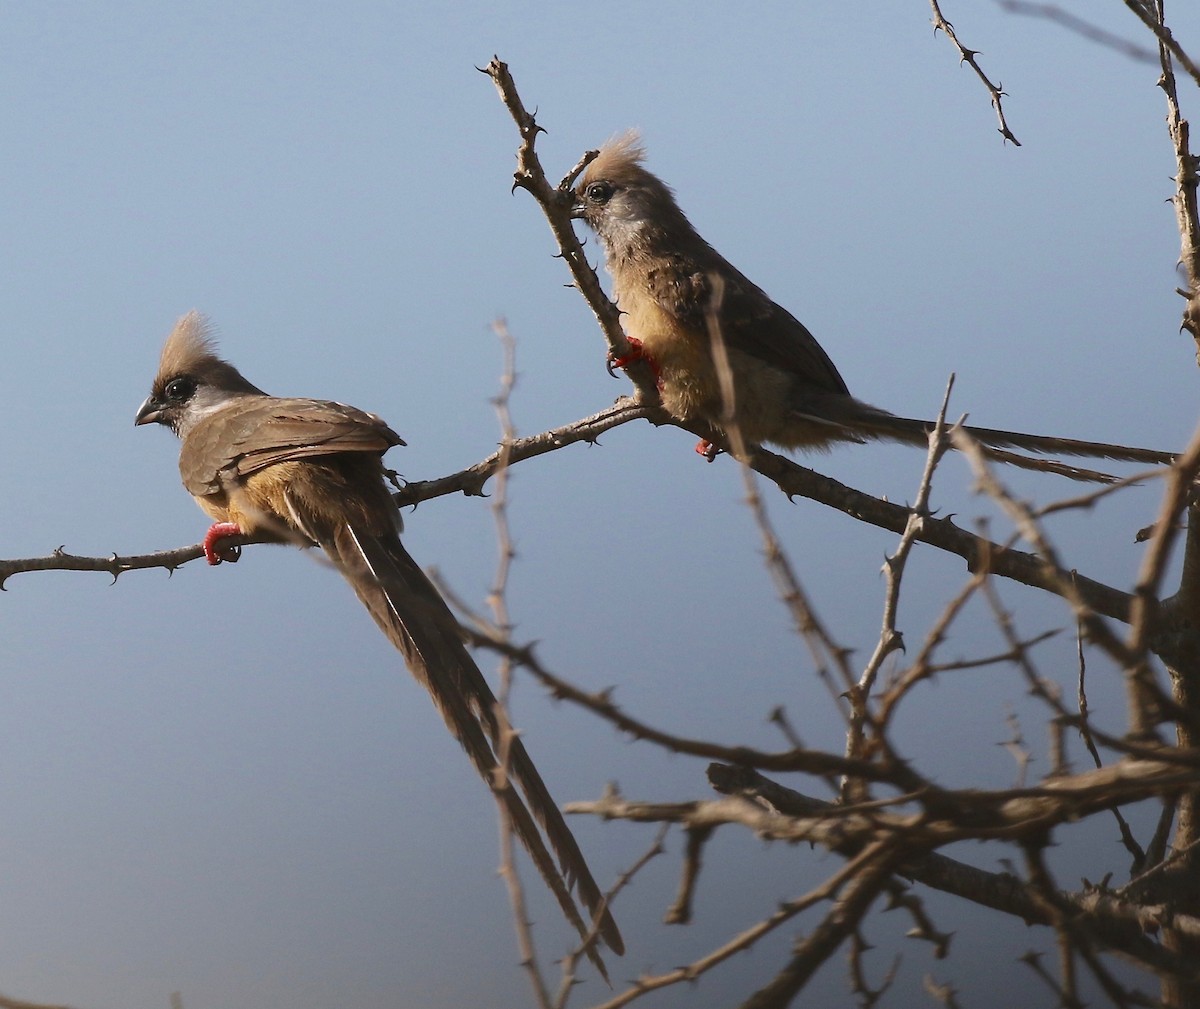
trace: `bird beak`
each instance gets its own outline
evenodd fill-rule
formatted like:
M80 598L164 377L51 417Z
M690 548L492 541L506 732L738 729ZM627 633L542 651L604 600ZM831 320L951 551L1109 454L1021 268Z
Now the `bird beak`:
M161 414L159 404L155 401L153 396L147 398L139 408L135 418L135 426L139 426L147 424L161 421Z
M584 219L586 215L586 206L581 200L577 200L572 204L570 215L572 219Z

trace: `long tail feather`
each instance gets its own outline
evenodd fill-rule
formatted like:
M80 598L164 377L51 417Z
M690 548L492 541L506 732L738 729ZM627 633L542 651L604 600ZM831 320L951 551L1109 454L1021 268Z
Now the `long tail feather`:
M986 455L1001 462L1022 468L1056 473L1073 479L1094 482L1114 482L1114 478L1106 473L1065 464L1055 460L1025 456L1003 450L1012 448L1038 453L1048 453L1168 466L1177 458L1174 453L1136 447L964 425L962 430L980 442ZM822 399L822 416L846 427L849 432L926 446L933 422L892 415L852 399L834 403L831 397Z
M560 811L518 736L509 735L507 769L525 797L503 782L498 759L502 729L497 716L497 700L463 642L455 619L441 596L395 535L384 537L361 533L342 525L322 547L346 577L381 629L404 656L410 671L428 691L448 727L503 804L520 839L570 922L583 937L591 933L591 922L583 922L569 890L574 886L593 920L598 916L598 934L617 955L624 951L623 940L581 852ZM539 825L558 859L558 866L547 849ZM593 950L590 957L603 974L604 966Z

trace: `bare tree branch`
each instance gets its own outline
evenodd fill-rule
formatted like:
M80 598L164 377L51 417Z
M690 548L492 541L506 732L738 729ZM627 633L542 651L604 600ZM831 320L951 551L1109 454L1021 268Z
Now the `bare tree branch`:
M1157 53L1107 31L1052 3L1031 2L1027 0L996 0L997 5L1006 12L1046 19L1094 43L1116 51L1131 59L1143 62L1158 62Z
M598 152L590 151L554 188L549 184L535 151L537 134L544 131L524 106L508 68L497 56L481 71L491 78L519 129L522 141L517 155L518 167L514 175L514 189L523 188L532 195L543 211L577 288L592 309L607 340L611 358L629 357L631 350L620 322L618 309L604 293L594 268L588 263L583 248L572 227L571 210L574 200L572 189L575 180ZM632 363L629 372L637 390L638 403L654 404L658 402L657 383L649 363L642 361Z
M1183 67L1197 85L1200 86L1200 68L1179 44L1166 24L1161 0L1124 0L1125 5L1157 38L1161 47Z
M999 131L1004 139L1019 147L1020 143L1012 132L1007 123L1003 108L1003 99L1005 95L1001 85L992 83L980 66L976 58L980 52L969 49L960 42L951 23L943 15L937 0L930 0L933 16L932 22L935 32L942 31L959 52L960 61L969 65L988 91L991 103L996 112L999 123Z

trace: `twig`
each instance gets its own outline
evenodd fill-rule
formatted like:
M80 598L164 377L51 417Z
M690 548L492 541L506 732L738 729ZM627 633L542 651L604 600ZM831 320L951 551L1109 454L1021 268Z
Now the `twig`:
M744 746L725 746L706 740L688 738L668 733L624 712L613 702L611 690L591 694L547 670L534 654L531 646L517 647L498 640L478 626L463 629L473 646L506 651L535 677L556 697L590 710L633 738L653 744L669 751L775 771L802 771L825 778L844 775L856 775L891 784L904 791L917 791L929 785L906 764L886 765L878 761L851 760L841 756L817 750L793 750L770 752Z
M623 873L605 895L604 907L610 906L621 891L626 888L648 863L664 853L663 843L670 828L670 824L663 824L647 851ZM598 935L599 914L593 922L593 930L596 936L589 935L582 944L574 949L564 958L562 983L555 1001L555 1009L565 1009L570 994L574 987L577 964L589 941L593 943Z
M690 922L692 911L692 899L700 874L704 846L716 829L712 824L687 828L685 832L686 840L684 860L679 889L675 898L663 917L664 924L686 924Z
M69 554L61 545L46 557L0 560L0 589L4 588L6 582L13 574L55 570L101 572L109 574L115 582L120 575L132 570L165 569L170 573L185 563L205 556L201 543L190 546L146 554L122 556L114 553L106 557L94 557ZM247 538L237 537L236 541L239 546L251 541ZM232 546L236 539L230 536L229 542Z
M931 657L945 640L951 626L988 577L987 569L974 573L960 591L947 603L926 635L921 647L908 670L896 678L881 697L876 715L876 722L881 732L886 730L903 699L920 683L945 670L972 667L980 664L988 665L1007 660L1009 652L973 660L965 660L950 664L934 664Z
M724 294L724 279L716 273L710 275L711 297L706 312L706 320L715 370L721 390L723 409L722 426L735 458L739 460L746 501L762 539L765 562L798 633L808 647L817 676L829 691L835 704L845 713L844 692L852 690L855 681L849 662L849 651L835 641L821 619L795 573L789 557L783 549L768 516L752 471L747 462L750 450L737 421L734 378L720 324L720 309Z
M1181 327L1192 335L1200 360L1200 202L1198 192L1200 160L1190 151L1190 129L1188 121L1182 117L1172 56L1182 61L1186 56L1170 36L1165 25L1161 1L1155 4L1153 18L1147 4L1130 4L1126 4L1158 37L1161 74L1158 82L1166 97L1168 110L1167 125L1176 161L1175 192L1172 197L1181 244L1180 262L1187 281L1187 288L1177 292L1186 299ZM1195 66L1190 65L1193 78L1200 82Z
M1119 893L1089 889L1080 894L1063 894L1078 910L1099 943L1152 970L1167 972L1193 971L1195 967L1163 950L1151 937L1169 912L1165 906L1139 903ZM934 851L912 856L896 873L924 885L1032 923L1051 925L1043 902L1035 901L1026 884L1009 872L987 872ZM749 769L713 765L708 772L710 782L723 794L736 794L765 801L781 813L807 818L824 812L837 817L838 807L789 789ZM846 856L859 850L864 839L844 830L824 836L831 850ZM1200 937L1200 919L1189 918L1185 927ZM930 926L928 930L934 937L942 935ZM941 936L941 944L948 942L948 936Z
M1156 37L1162 50L1167 53L1183 67L1197 85L1200 86L1200 68L1174 38L1164 21L1161 0L1150 2L1146 0L1124 0L1125 5Z
M1086 688L1086 656L1081 625L1077 623L1076 644L1076 654L1078 667L1077 690L1077 701L1079 718L1076 727L1096 767L1101 767L1103 763L1092 734L1089 719L1089 707ZM1122 843L1133 859L1133 872L1139 872L1146 864L1146 853L1136 839L1127 821L1119 809L1114 809L1113 813L1117 823Z
M503 320L496 320L493 328L501 344L503 358L500 391L493 402L501 430L501 441L495 475L492 509L497 538L497 572L487 600L492 612L494 631L505 640L510 640L512 629L506 602L507 582L514 554L507 518L507 494L510 448L514 435L508 401L515 383L515 344ZM523 887L515 860L515 827L504 803L498 800L501 857L499 871L506 884L514 916L514 926L523 967L528 974L539 1008L551 1009L550 995L537 960L536 948ZM512 788L509 776L512 743L516 735L508 715L512 668L511 662L501 654L494 714L499 732L495 789Z
M514 176L514 189L521 188L530 193L542 208L574 283L594 313L608 343L610 353L616 357L629 356L630 348L620 323L619 310L604 293L594 268L588 263L583 248L572 228L571 210L574 200L572 190L573 182L598 152L590 150L554 188L549 183L535 151L537 134L544 131L523 104L507 65L494 56L487 68L479 68L491 78L519 129L521 141L517 156L518 166ZM657 382L649 365L645 361L633 363L628 372L636 388L638 402L648 404L658 403Z
M893 846L881 844L870 846L854 861L862 863L846 884L828 914L809 935L797 943L792 958L773 980L742 1003L739 1009L786 1009L816 971L857 928L870 906L887 883L902 853Z
M873 948L857 929L851 937L849 957L849 969L852 992L858 996L860 1004L864 1009L872 1009L892 987L896 979L901 961L900 953L895 955L878 988L871 988L868 982L865 962L866 954Z
M1151 1004L1139 993L1125 990L1099 958L1085 918L1054 884L1043 856L1046 839L1025 845L1026 862L1029 872L1030 889L1036 900L1042 903L1060 938L1060 943L1065 949L1063 957L1064 984L1061 989L1064 1009L1083 1009L1075 991L1073 955L1077 955L1082 959L1109 999L1117 1007ZM1195 973L1193 968L1185 972L1189 975Z
M680 983L693 981L738 953L750 948L760 939L808 908L833 896L862 870L862 866L871 860L869 855L849 861L824 883L798 898L782 903L773 914L740 933L707 954L687 965L659 975L643 975L634 980L628 989L612 999L592 1008L594 1009L618 1009L650 992Z
M1105 30L1052 3L1038 3L1027 0L996 0L997 5L1006 12L1020 15L1044 18L1094 43L1116 51L1131 59L1143 62L1157 62L1158 54Z
M1006 548L960 528L950 519L927 518L916 538L923 542L964 558L973 572L985 564L993 575L1008 578L1064 597L1069 590L1097 614L1128 622L1132 598L1130 594L1050 563L1038 556ZM786 495L804 497L844 512L858 520L901 534L907 526L909 509L865 494L760 447L754 453L749 464L759 473L774 481ZM682 425L694 432L703 431L698 426Z
M939 30L943 32L959 52L961 62L965 62L970 66L988 91L991 103L996 112L999 123L999 131L1004 139L1019 147L1020 143L1009 128L1004 114L1002 102L1005 93L1000 85L992 83L980 66L976 58L978 51L968 49L960 42L951 23L943 15L937 0L930 0L933 16L932 21L935 33Z
M857 684L850 690L851 716L847 734L846 756L863 756L867 745L865 733L873 687L883 663L889 655L904 648L903 634L897 629L897 619L903 575L907 560L924 522L930 516L929 501L934 473L940 460L950 446L945 430L945 418L953 382L953 375L947 383L942 403L929 438L929 448L916 497L910 509L908 521L894 553L884 561L885 592L880 636Z
M1136 738L1154 739L1155 707L1170 704L1165 694L1158 688L1144 659L1145 649L1136 637L1129 643L1122 642L1090 607L1078 588L1078 579L1063 570L1055 550L1032 511L1013 496L995 476L973 440L962 431L952 432L956 446L968 458L981 489L1001 506L1027 541L1031 543L1050 568L1058 572L1059 594L1071 604L1077 621L1086 629L1090 640L1106 651L1128 673L1126 680L1129 697L1131 730ZM1166 531L1153 542L1152 549L1169 549L1171 536ZM1065 715L1065 708L1058 713Z
M532 436L517 439L472 466L440 478L409 482L393 496L399 506L412 506L443 495L459 493L469 496L483 496L485 483L500 469L502 456L506 456L509 466L579 443L594 445L603 433L635 420L644 419L656 424L670 422L662 408L637 404L632 398L623 397L611 406L594 414Z

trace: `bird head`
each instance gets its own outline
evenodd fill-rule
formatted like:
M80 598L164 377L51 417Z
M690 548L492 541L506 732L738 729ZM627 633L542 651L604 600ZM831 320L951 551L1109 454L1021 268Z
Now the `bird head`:
M236 368L218 356L205 319L199 312L191 311L179 320L164 345L158 371L153 381L150 395L141 405L135 417L135 425L161 423L182 437L206 414L224 405L234 396L263 393L239 373Z
M643 166L645 152L637 132L629 131L605 144L587 167L576 188L572 216L585 222L600 238L609 253L620 256L632 251L640 244L648 244L683 229L692 230L675 200L671 189Z

